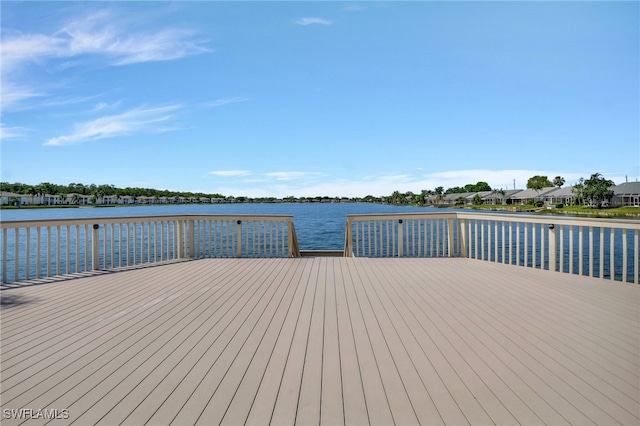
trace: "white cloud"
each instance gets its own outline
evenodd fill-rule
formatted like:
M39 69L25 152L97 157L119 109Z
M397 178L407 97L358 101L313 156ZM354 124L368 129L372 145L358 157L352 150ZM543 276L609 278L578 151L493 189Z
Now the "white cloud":
M180 108L179 104L152 108L139 108L116 115L105 116L88 122L77 124L75 126L74 132L68 135L60 136L48 140L44 145L51 146L60 146L80 143L88 141L142 132L165 131L166 128L158 130L157 123L165 122L174 117L170 113Z
M22 138L26 129L21 127L7 127L1 124L0 125L0 140L15 139Z
M243 97L233 97L231 98L222 98L214 100L209 102L205 102L201 104L204 107L215 108L234 103L249 101L249 98Z
M231 177L246 176L250 174L250 172L246 170L221 170L219 171L214 171L208 172L208 174L216 176L227 177Z
M94 107L92 112L96 112L108 109L114 109L120 106L121 102L122 101L118 101L112 104L109 104L105 102L98 102Z
M518 189L524 189L529 178L535 175L547 175L550 180L559 175L565 177L567 186L573 184L581 177L589 178L589 173L564 173L559 171L518 169L503 170L470 169L472 170L458 170L425 174L391 174L353 178L336 177L328 178L326 173L308 172L272 172L263 174L270 179L262 181L257 180L251 181L246 180L221 187L216 187L216 191L228 195L243 195L253 197L284 197L292 195L297 197L330 196L362 197L367 195L380 196L390 195L395 191L405 192L410 191L417 193L425 189L434 189L439 186L447 188L485 181L493 188L513 189L513 178ZM605 175L616 182L622 182L625 180L615 180L613 176Z
M441 182L436 186L443 186L445 189L451 187L460 186L481 181L487 182L493 188L513 189L515 179L515 187L519 189L525 188L528 179L533 176L538 175L547 176L550 180L559 175L565 177L567 184L575 181L583 175L576 173L565 173L560 171L546 170L518 169L504 170L471 169L469 170L456 170L452 171L431 173L423 175L426 180L436 182Z
M327 20L327 19L316 17L304 17L306 18L301 18L296 21L297 24L302 26L313 25L332 25L332 21Z
M318 176L322 175L322 173L312 172L283 171L278 172L269 172L264 174L267 178L271 178L275 179L279 181L290 181L299 179L307 177Z
M19 85L5 79L4 78L0 87L0 102L2 110L6 111L13 109L24 101L30 99L44 96L46 94L35 89L24 85Z
M35 83L22 80L26 65L35 64L50 71L60 66L60 59L66 60L64 67L77 65L90 58L104 61L107 66L118 66L142 62L167 61L211 51L205 45L205 41L197 39L194 31L182 28L138 29L145 20L135 16L124 17L108 10L103 10L72 19L51 34L35 33L24 33L9 29L4 30L0 48L2 64L2 106L5 110L33 97L46 95L46 89L33 87Z

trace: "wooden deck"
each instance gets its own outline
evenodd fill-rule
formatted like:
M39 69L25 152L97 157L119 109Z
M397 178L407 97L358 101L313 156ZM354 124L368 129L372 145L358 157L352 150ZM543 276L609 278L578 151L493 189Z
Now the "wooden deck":
M2 291L1 346L1 405L4 426L23 423L14 417L45 417L57 414L60 419L32 418L24 424L127 425L301 424L356 425L516 424L635 425L640 424L640 286L467 259L379 259L319 257L295 259L207 259L112 273Z

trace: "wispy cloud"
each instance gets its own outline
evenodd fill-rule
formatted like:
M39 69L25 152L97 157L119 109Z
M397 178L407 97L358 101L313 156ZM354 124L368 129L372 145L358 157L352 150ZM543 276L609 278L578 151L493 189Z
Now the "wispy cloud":
M121 105L121 101L118 101L111 104L109 104L105 102L98 102L95 106L94 105L93 112L97 112L105 110L115 109Z
M113 11L105 9L71 19L51 33L25 33L10 29L4 29L0 48L2 63L2 105L4 109L12 107L22 101L45 94L43 88L34 88L32 83L22 80L23 68L30 64L35 64L50 71L80 64L88 60L97 60L108 66L119 66L144 62L167 61L211 51L206 46L206 40L198 39L195 31L183 28L140 29L140 20L135 17L119 15Z
M315 17L303 17L305 18L301 18L296 21L297 24L302 26L313 25L323 25L327 26L332 25L333 22L329 20L323 18Z
M168 121L173 118L172 112L180 108L179 104L148 108L138 108L119 114L106 116L90 121L74 125L75 129L71 134L56 137L48 140L44 145L49 146L59 146L82 143L89 141L136 133L160 131L166 131L166 128L158 128L157 124Z
M511 189L516 178L516 188L521 189L525 188L527 179L536 175L546 175L551 179L558 175L565 177L567 186L573 184L581 177L588 177L589 173L565 173L561 171L525 169L501 170L471 169L469 170L457 170L424 174L420 173L412 174L388 174L352 177L339 176L316 172L271 172L262 174L268 179L260 180L246 180L230 183L226 186L215 189L226 194L240 194L254 197L273 196L277 197L296 196L336 196L361 197L366 195L381 196L389 195L396 191L405 192L410 191L417 193L426 189L434 189L439 186L448 188L485 181L493 188ZM625 178L611 177L616 182L623 182Z
M249 101L249 98L243 97L232 97L230 98L222 98L207 102L204 102L200 105L207 108L215 108L230 104L241 102Z
M270 172L263 174L268 178L275 179L281 181L290 181L299 179L304 178L316 176L321 176L323 173L313 172L309 172L287 171L280 171L278 172Z
M27 129L22 127L7 127L0 123L0 140L14 139L18 139L24 137L24 134Z
M216 176L227 177L231 177L246 176L250 174L250 172L246 170L220 170L218 171L214 171L208 172L208 174Z

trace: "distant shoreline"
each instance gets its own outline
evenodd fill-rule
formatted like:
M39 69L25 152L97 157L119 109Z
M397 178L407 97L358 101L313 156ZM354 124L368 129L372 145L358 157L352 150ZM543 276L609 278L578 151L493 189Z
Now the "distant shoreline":
M603 209L598 209L584 208L578 211L575 206L570 206L560 209L544 209L529 205L518 206L508 205L477 206L443 205L429 205L419 206L417 205L413 207L450 208L483 211L514 212L542 214L547 215L569 215L593 217L606 218L640 218L640 207L623 207ZM52 209L99 208L130 207L130 208L143 207L163 207L170 206L203 205L194 203L184 203L182 204L112 204L90 205L34 205L12 206L0 206L0 210L19 210ZM220 203L223 204L276 204L268 202L257 202L255 203ZM353 201L349 201L354 203L371 204L386 204L384 203L372 203ZM285 201L278 204L300 204L300 202L289 202ZM518 210L510 210L509 208L518 207ZM313 201L308 203L321 203Z

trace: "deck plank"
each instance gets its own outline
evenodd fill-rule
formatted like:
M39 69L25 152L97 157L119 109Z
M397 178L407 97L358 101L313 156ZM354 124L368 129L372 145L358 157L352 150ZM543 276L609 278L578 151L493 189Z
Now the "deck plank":
M3 425L126 424L130 425L247 424L577 424L640 424L640 286L468 259L381 259L314 257L300 259L207 259L55 280L49 283L17 285L0 293L12 303L2 303L0 374ZM5 410L69 409L69 419L8 419Z

